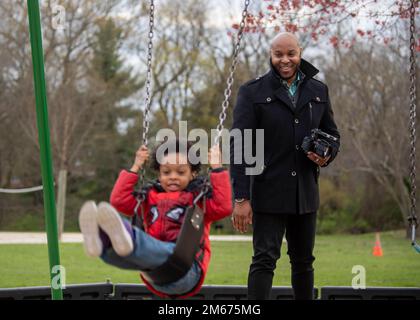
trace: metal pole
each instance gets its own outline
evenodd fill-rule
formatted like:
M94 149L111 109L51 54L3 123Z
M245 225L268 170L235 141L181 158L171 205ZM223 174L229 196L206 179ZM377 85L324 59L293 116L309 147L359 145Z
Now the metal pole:
M48 119L48 112L45 80L41 25L40 17L39 0L27 0L33 65L34 85L36 100L36 106L38 133L40 152L42 175L44 202L44 207L48 245L52 298L54 300L63 300L61 284L59 249L55 200L51 150Z

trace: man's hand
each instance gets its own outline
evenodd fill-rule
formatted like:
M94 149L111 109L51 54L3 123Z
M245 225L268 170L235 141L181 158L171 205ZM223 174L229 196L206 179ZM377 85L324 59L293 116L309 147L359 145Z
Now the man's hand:
M308 152L307 157L315 163L320 166L322 166L329 160L331 156L324 157L326 158L321 157L315 153L311 152Z
M147 147L143 145L136 151L136 153L135 160L133 165L130 170L130 171L137 172L141 169L143 165L149 158L149 152Z
M253 214L250 202L249 200L246 200L240 203L235 203L235 204L232 216L232 221L234 229L242 233L247 232L248 228L248 225L252 225L252 216Z

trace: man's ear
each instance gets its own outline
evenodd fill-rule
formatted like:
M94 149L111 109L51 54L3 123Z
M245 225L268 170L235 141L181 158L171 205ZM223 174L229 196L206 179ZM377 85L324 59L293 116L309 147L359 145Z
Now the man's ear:
M302 58L303 50L302 46L301 48L300 46L300 58Z

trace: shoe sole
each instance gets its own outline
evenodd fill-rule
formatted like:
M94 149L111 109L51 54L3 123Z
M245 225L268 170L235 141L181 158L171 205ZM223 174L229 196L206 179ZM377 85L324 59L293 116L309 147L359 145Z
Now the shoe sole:
M107 234L110 239L112 246L116 253L120 256L127 256L132 253L133 249L133 242L131 237L129 233L126 229L122 220L118 212L109 204L105 202L101 202L98 206L98 223L101 229Z
M83 236L84 241L83 241L85 252L88 256L93 257L99 257L102 253L103 247L102 242L99 236L99 229L97 221L98 211L96 204L92 201L87 201L82 207L79 214L79 226Z

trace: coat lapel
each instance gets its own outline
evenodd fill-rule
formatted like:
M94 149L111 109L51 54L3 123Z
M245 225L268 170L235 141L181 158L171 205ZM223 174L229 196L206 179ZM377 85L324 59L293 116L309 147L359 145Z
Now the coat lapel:
M298 100L295 109L292 102L289 97L286 89L282 87L280 82L280 78L271 62L270 58L270 66L271 86L275 96L289 108L293 114L297 114L301 112L305 105L310 101L317 98L316 92L312 90L312 88L307 85L307 80L304 79L300 89L299 89L301 93ZM307 79L311 78L319 72L318 69L308 62L302 58L300 66L300 69L305 75Z
M296 108L296 112L297 114L301 112L302 110L310 101L315 100L317 99L317 95L315 91L311 90L313 89L305 83L306 84L302 84L302 87L306 86L305 87L305 90L302 90L303 88L301 88L301 94L300 95L297 104Z
M281 87L276 90L275 89L274 95L290 109L293 113L295 112L295 108L294 108L292 103L288 95L286 90L283 88Z

